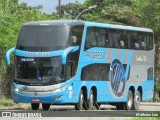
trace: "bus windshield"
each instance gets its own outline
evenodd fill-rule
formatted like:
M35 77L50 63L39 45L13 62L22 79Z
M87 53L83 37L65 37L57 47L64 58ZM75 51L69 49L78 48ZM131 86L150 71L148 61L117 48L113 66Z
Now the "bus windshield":
M62 82L64 79L64 68L61 62L61 57L59 56L55 57L49 58L34 58L16 57L16 62L17 66L16 68L15 79L24 83L43 83L41 84L46 83L44 84L49 83Z
M69 26L67 25L50 25L52 26L46 25L24 25L21 30L19 36L17 45L17 49L31 51L45 51L63 49L67 47L69 43L68 41L69 37Z

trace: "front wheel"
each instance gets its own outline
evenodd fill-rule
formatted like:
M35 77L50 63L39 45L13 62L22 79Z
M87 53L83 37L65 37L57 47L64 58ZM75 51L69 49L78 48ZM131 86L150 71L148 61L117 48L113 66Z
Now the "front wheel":
M39 108L39 103L31 103L31 106L32 110L38 110Z
M50 104L42 103L42 106L43 110L48 111L50 108Z
M134 105L134 110L139 110L141 99L141 95L139 91L138 90L134 96L134 102L133 107Z

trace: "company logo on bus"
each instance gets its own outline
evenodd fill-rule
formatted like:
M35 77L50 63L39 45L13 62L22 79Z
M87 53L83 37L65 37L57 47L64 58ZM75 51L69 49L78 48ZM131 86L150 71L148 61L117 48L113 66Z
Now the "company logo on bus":
M125 86L126 79L125 78L125 70L123 64L121 64L121 63L118 59L114 59L116 60L113 60L110 66L110 71L109 75L112 89L114 93L117 97L119 97L123 94Z

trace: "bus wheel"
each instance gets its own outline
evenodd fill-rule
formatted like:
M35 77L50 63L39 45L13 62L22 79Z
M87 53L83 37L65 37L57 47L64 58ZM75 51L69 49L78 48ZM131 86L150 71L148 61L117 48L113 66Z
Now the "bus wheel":
M91 89L89 98L88 103L88 108L89 110L93 110L95 107L94 106L95 100L93 92L93 89L92 91Z
M75 110L84 110L85 108L85 97L83 91L81 90L79 97L79 103L75 105Z
M50 104L42 103L42 106L43 110L48 111L50 108Z
M102 104L95 102L95 106L96 110L100 110L100 105Z
M119 110L125 110L125 104L123 103L117 103L116 105L116 109Z
M141 95L139 91L138 90L134 96L134 102L133 107L134 105L134 110L138 110L140 106L141 99Z
M133 94L131 90L129 90L128 95L128 99L126 103L125 102L125 106L126 110L131 110L133 107Z
M39 103L31 103L31 106L32 110L38 110L39 108Z

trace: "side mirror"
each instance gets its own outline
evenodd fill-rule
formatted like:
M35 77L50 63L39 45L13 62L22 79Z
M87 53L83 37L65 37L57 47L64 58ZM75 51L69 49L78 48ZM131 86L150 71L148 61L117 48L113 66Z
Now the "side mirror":
M62 64L66 64L68 54L72 52L74 52L78 50L79 48L79 46L73 46L75 47L70 47L65 50L64 51L62 55Z
M15 51L15 48L13 48L9 49L6 53L6 64L9 65L10 65L10 54Z

